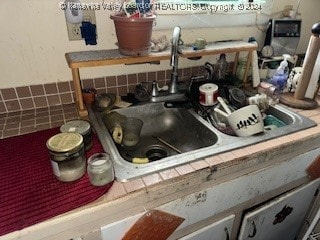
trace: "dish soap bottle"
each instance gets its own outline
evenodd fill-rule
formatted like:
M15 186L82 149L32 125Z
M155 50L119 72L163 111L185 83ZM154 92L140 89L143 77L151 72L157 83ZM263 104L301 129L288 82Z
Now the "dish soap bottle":
M220 54L219 60L217 62L217 71L218 79L225 79L226 75L228 62L226 60L226 54Z
M278 89L282 92L286 85L286 84L288 77L288 72L289 72L287 59L290 58L290 55L286 54L283 55L284 60L282 61L281 62L279 67L278 67L276 72L271 79L270 83L278 87Z

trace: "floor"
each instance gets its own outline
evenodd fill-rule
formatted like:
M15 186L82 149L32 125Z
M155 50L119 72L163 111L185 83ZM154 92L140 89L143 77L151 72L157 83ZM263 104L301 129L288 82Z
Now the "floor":
M54 106L46 108L42 108L26 110L15 112L4 113L0 114L0 139L6 138L14 136L21 135L46 129L57 127L59 127L68 121L75 119L79 119L75 104L68 104L66 105Z

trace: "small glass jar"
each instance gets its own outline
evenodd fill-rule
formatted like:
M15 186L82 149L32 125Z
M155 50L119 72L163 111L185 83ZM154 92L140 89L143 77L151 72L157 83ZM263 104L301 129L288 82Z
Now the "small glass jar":
M53 172L57 179L64 182L69 182L74 181L80 178L85 174L86 168L86 158L84 150L83 138L80 134L76 133L60 133L53 136L48 140L46 144L49 151L50 158Z
M95 186L103 186L113 181L114 180L114 176L113 165L109 154L105 153L96 153L89 157L88 162L87 168L87 172L89 177L90 183Z

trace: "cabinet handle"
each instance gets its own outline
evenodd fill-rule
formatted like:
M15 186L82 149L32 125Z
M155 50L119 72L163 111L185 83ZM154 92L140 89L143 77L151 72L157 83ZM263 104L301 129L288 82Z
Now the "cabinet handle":
M257 232L255 223L253 220L250 222L253 228L253 230L252 234L251 234L247 237L252 238L256 235L256 231Z
M293 208L289 206L285 205L282 210L278 213L277 213L273 222L273 225L275 225L282 222L290 215L293 210Z
M224 230L226 234L226 240L229 240L230 239L228 229L229 228L225 227Z

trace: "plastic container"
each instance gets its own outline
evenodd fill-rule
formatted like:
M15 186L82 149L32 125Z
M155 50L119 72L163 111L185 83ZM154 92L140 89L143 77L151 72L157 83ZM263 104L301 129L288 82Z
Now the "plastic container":
M267 79L271 79L276 72L277 72L277 68L279 67L279 63L277 62L271 62L267 63L268 68L267 73Z
M286 86L287 81L288 77L288 74L276 74L271 78L270 83L277 87L279 90L280 91L282 92Z
M125 121L121 122L121 126L123 133L122 145L125 147L133 147L137 145L139 143L141 130L143 125L143 121L137 118L132 117L128 117Z
M286 86L287 81L289 73L288 64L287 59L291 56L289 55L285 54L283 55L284 59L285 60L281 61L280 66L278 67L276 72L270 80L270 83L278 87L279 91L281 91L282 92Z
M280 91L279 91L278 87L270 83L266 82L260 82L260 83L257 88L257 92L261 94L263 94L263 93L275 100L279 98Z
M67 132L74 132L78 133L82 135L85 149L85 151L87 151L91 148L93 144L92 139L92 131L90 123L86 121L82 120L73 120L66 123L60 127L60 132L64 133Z
M244 77L247 65L247 59L245 58L240 58L238 61L238 63L236 71L236 77L240 80L242 81ZM247 77L250 77L252 73L251 69L251 65L250 67L247 75Z
M229 95L230 103L237 108L240 108L245 106L246 104L246 96L244 92L241 89L237 88L233 88L229 89Z
M266 94L270 100L269 103L270 105L274 105L278 103L279 101L280 96L280 92L277 86L274 86L273 84L265 82L260 82L260 83L257 88L258 93L261 94Z
M88 161L87 170L89 178L91 184L95 186L103 186L113 181L114 180L114 176L113 165L111 160L109 154L105 153L97 153L89 157Z
M53 171L54 174L57 179L64 182L69 182L74 181L80 178L85 174L86 168L86 158L84 149L83 138L80 134L76 133L60 133L55 135L48 139L46 145L49 151L50 158Z
M207 83L202 85L199 87L199 101L201 105L206 106L212 106L216 104L217 103L217 99L219 95L218 90L218 85L211 83Z
M224 54L220 54L219 60L217 62L217 74L219 79L225 79L227 71L228 63L226 60L226 55Z
M265 111L269 108L270 102L268 96L264 93L260 93L262 94L257 94L248 98L248 103L251 105L255 104L256 105L259 107L260 111L264 112Z

